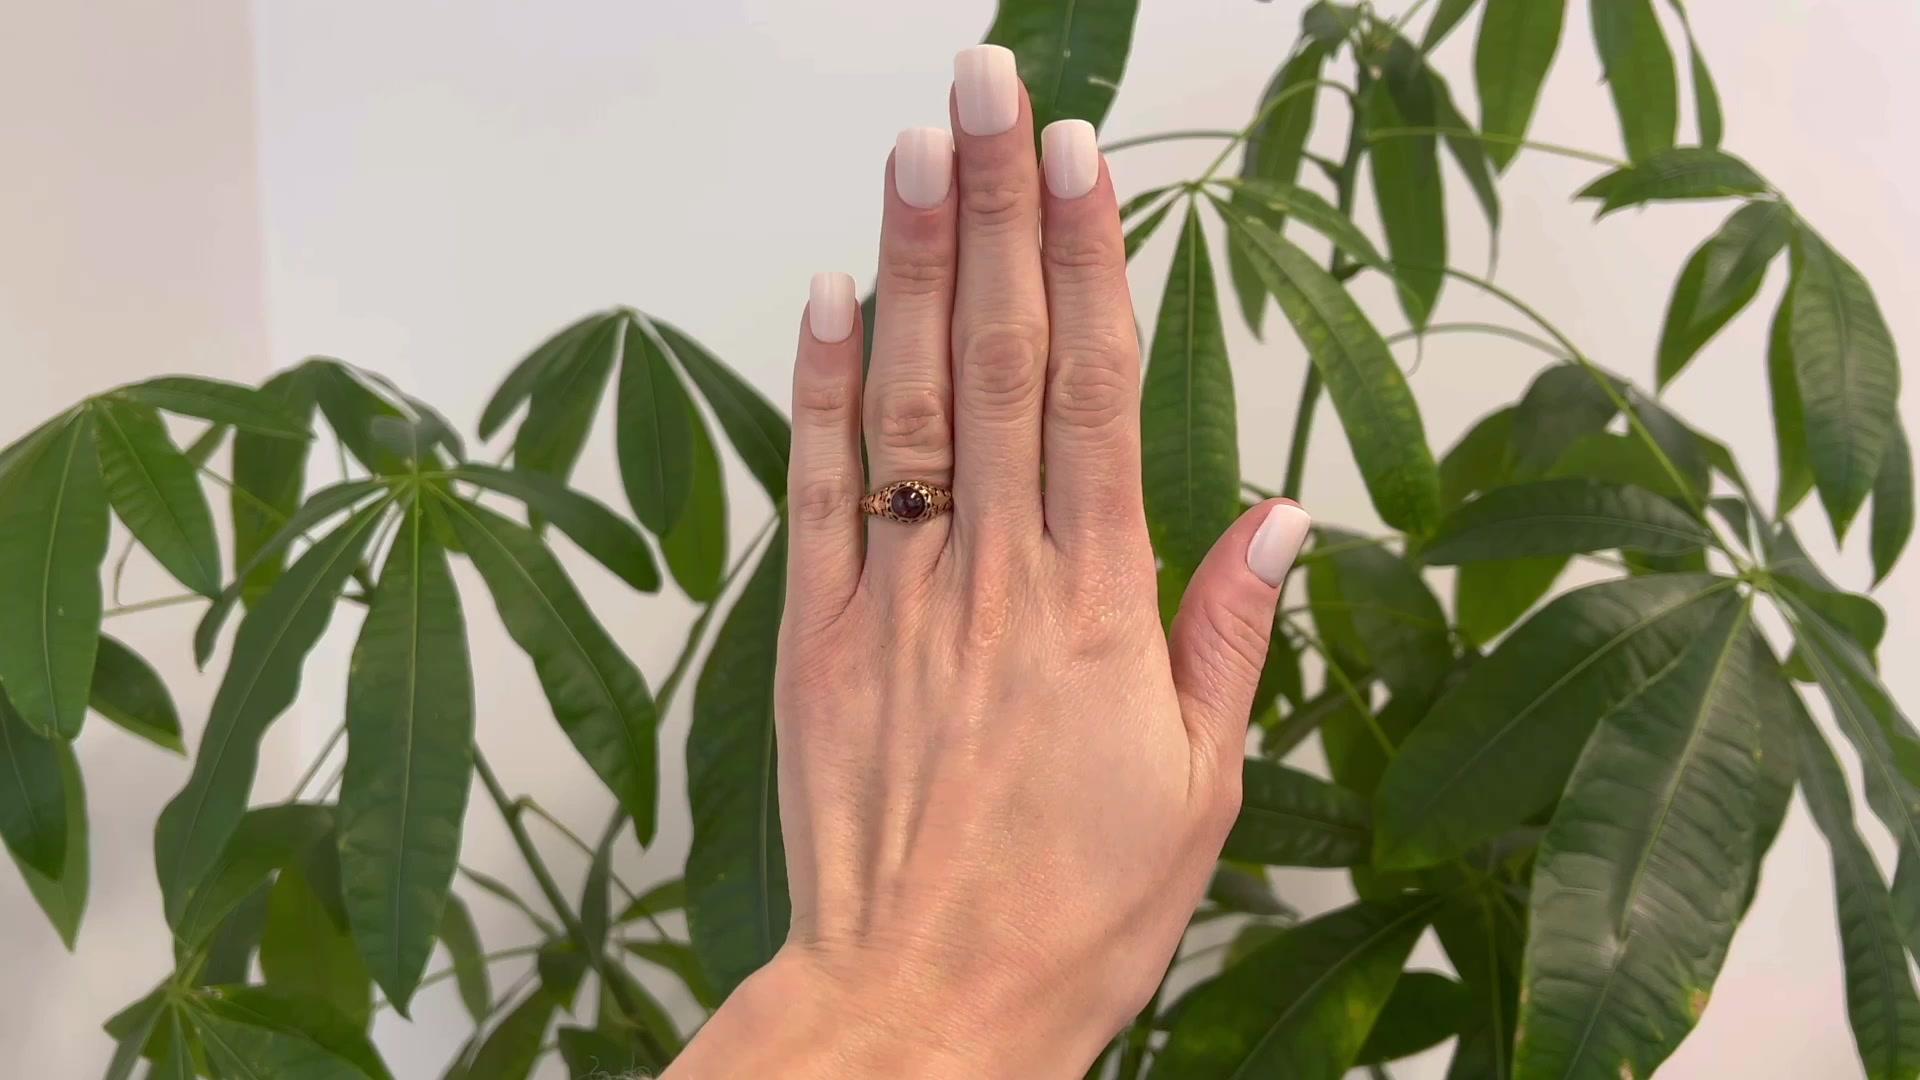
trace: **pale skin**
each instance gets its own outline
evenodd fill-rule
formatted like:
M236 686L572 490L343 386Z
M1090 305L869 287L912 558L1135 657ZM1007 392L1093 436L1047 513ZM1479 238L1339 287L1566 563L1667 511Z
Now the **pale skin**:
M1031 107L1007 56L969 49L957 64L951 151L943 132L908 132L888 162L873 364L862 384L861 329L850 278L822 275L802 322L793 387L788 586L777 679L778 786L794 918L785 947L731 996L667 1073L669 1080L733 1077L1077 1078L1153 993L1199 900L1239 804L1246 726L1282 582L1308 528L1305 513L1277 499L1253 508L1225 533L1192 579L1170 634L1163 633L1141 484L1140 359L1114 190L1088 129L1049 131L1045 167L1036 159ZM861 514L864 493L900 479L952 485L954 512L912 525Z

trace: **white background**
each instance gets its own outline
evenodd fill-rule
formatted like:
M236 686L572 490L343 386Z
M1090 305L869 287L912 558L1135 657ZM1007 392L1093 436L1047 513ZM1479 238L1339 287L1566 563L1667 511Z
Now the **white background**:
M811 271L871 272L882 165L895 128L944 122L949 57L989 23L991 0L681 0L454 4L422 0L39 4L8 0L0 61L0 443L86 393L154 373L184 371L252 380L316 352L387 372L468 428L508 365L542 335L588 309L625 302L673 319L782 401L794 329ZM1694 17L1727 105L1728 147L1752 161L1869 276L1902 345L1919 350L1920 212L1909 181L1920 161L1910 103L1920 99L1920 10L1908 0L1694 0ZM153 816L185 778L186 765L97 722L82 741L95 843L93 895L76 955L67 955L13 874L0 875L0 1055L10 1076L97 1075L111 1049L98 1023L158 980L169 960L149 854ZM1702 1025L1661 1076L1818 1078L1858 1076L1844 1014L1825 847L1796 804ZM1601 361L1647 383L1665 295L1686 254L1727 212L1720 206L1663 207L1593 223L1567 196L1596 171L1575 161L1525 154L1507 174L1499 275ZM1127 80L1105 131L1113 138L1172 128L1238 126L1293 37L1302 0L1146 0ZM581 832L596 832L610 803L555 730L527 665L470 587L482 740L511 790L530 792ZM1666 396L1686 416L1732 444L1762 492L1774 486L1761 342L1783 276L1777 267L1758 305L1712 345ZM1489 339L1435 338L1413 378L1436 447L1518 392L1541 358ZM1247 474L1277 483L1303 356L1279 322L1269 344L1251 341L1229 310ZM301 704L279 723L264 755L256 799L279 800L338 719L353 618L344 615L310 663ZM1533 132L1539 138L1617 153L1617 134L1578 4ZM690 609L675 599L639 597L577 562L596 608L655 682L678 650ZM115 619L111 628L163 667L194 739L215 684L189 660L190 608ZM412 1026L384 1014L375 1031L398 1077L436 1076L469 1024L446 987L422 995ZM1336 425L1321 417L1305 500L1322 521L1375 526ZM665 730L665 825L653 851L622 850L619 873L634 885L676 873L685 849L680 710ZM1920 572L1912 559L1879 593L1894 619L1884 653L1895 694L1920 702L1915 656ZM1112 167L1124 192L1198 173L1213 148L1187 144L1117 154ZM490 806L476 798L469 814L467 861L530 888ZM1451 178L1453 262L1478 270L1487 247L1477 208ZM1282 874L1286 896L1310 912L1345 902L1342 874ZM1473 115L1470 22L1439 54L1464 112ZM1172 228L1136 261L1136 303L1151 323ZM591 442L579 482L618 501L605 424ZM491 948L522 941L515 915L482 897L473 906ZM1450 284L1443 319L1512 318ZM757 528L767 509L736 474L735 537ZM1833 564L1847 584L1867 584L1863 535ZM136 559L127 600L175 591ZM1820 559L1833 554L1825 526L1808 514L1801 531ZM1332 95L1321 133L1330 152L1345 130ZM1366 294L1385 329L1402 325L1387 296ZM570 883L584 868L556 840L552 859ZM1438 1078L1443 1053L1395 1073ZM1902 413L1920 430L1912 393Z

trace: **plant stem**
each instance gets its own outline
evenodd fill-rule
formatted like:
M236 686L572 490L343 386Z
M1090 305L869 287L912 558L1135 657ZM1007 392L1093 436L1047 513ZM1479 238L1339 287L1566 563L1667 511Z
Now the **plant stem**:
M1481 322L1430 323L1423 331L1407 330L1388 335L1385 340L1390 345L1437 334L1480 334L1504 338L1528 345L1562 362L1570 362L1574 360L1552 342L1526 332L1497 324Z
M206 600L208 598L196 593L191 593L159 598L106 609L102 613L103 618L130 614Z
M1319 368L1310 361L1304 374L1291 438L1281 495L1296 501L1300 498L1314 417L1323 387ZM1357 89L1350 93L1351 116L1347 146L1340 166L1337 188L1337 205L1342 214L1351 216L1356 194L1359 165L1368 147L1359 102L1369 88L1372 77L1364 64L1357 64ZM1344 253L1336 246L1330 258L1329 270L1337 276L1343 271Z
M1431 136L1460 137L1540 151L1613 168L1629 168L1631 163L1604 154L1556 144L1542 142L1511 136L1479 132L1466 128L1443 126L1409 126L1377 129L1368 134L1369 141L1400 137Z
M516 804L510 799L477 745L474 752L474 765L542 892L558 917L568 936L600 977L606 989L615 999L624 1015L631 1017L639 1013L623 982L613 977L603 951L588 941L584 928L571 908L528 834Z
M346 725L343 721L336 728L300 778L289 797L289 801L296 801L317 775L327 759L346 733Z
M1253 121L1235 135L1210 164L1196 184L1203 185L1211 180L1228 159L1235 148L1248 139L1281 104L1302 93L1312 92L1324 87L1338 90L1347 95L1355 105L1356 123L1358 112L1357 104L1359 93L1363 92L1368 77L1363 66L1360 73L1361 90L1357 91L1333 80L1317 79L1288 87L1263 104Z
M539 945L527 945L508 948L485 954L479 958L483 964L489 965L507 960L539 953L543 946ZM418 984L419 990L457 976L457 968L450 967L428 974ZM389 1006L390 1002L383 998L375 1007L376 1012Z
M1102 147L1102 153L1109 154L1137 147L1177 141L1220 139L1237 139L1241 137L1241 132L1223 129L1183 129L1132 137L1115 141Z

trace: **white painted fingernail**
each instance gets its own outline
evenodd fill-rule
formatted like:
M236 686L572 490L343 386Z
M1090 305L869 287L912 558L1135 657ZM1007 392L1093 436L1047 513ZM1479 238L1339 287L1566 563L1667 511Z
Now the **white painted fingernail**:
M1308 535L1312 520L1305 510L1289 502L1275 505L1257 530L1248 548L1247 559L1249 569L1265 583L1276 588L1282 585Z
M808 313L809 328L812 335L819 342L829 344L844 341L851 333L857 304L853 279L847 273L816 273L811 280Z
M955 83L958 117L965 133L976 136L997 135L1010 129L1017 119L1019 108L1019 82L1015 57L1009 49L993 45L980 45L958 52L955 61Z
M946 200L951 186L953 153L952 135L943 128L912 128L901 131L896 140L894 164L895 189L903 201L916 208L927 209L939 206Z
M1043 165L1049 191L1059 199L1076 199L1088 193L1097 181L1100 170L1100 157L1094 128L1089 122L1077 119L1064 119L1047 125L1042 134Z

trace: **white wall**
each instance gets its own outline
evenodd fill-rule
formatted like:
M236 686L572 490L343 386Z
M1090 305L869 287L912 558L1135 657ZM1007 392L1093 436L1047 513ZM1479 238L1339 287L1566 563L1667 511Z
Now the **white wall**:
M622 301L672 318L781 399L805 280L814 269L871 269L882 163L895 128L943 121L948 57L986 27L991 0L908 5L898 0L710 0L676 3L272 2L240 8L206 4L192 23L126 10L107 32L74 14L40 14L1 48L0 136L26 125L32 200L0 199L0 353L10 373L50 361L51 377L0 402L6 432L95 386L165 368L246 374L325 352L386 372L469 425L506 366L546 331L590 308ZM1908 353L1920 350L1920 318L1905 301L1920 285L1920 208L1902 184L1920 158L1905 104L1920 97L1920 14L1908 0L1695 2L1692 7L1729 111L1728 146L1753 161L1869 275ZM78 957L66 959L19 886L0 883L7 957L37 975L34 989L5 991L0 1044L22 1075L83 1075L106 1058L97 1020L144 988L165 964L149 857L150 821L184 767L114 734L86 740L100 882ZM1500 274L1597 358L1647 383L1665 295L1685 255L1725 214L1724 206L1662 208L1592 221L1566 197L1595 171L1574 161L1528 155L1508 173ZM1823 843L1796 807L1703 1025L1662 1076L1852 1076ZM1294 31L1302 0L1146 0L1131 68L1108 135L1240 124ZM484 742L510 788L533 793L581 832L598 830L608 802L554 729L524 661L497 630L482 592L469 589ZM1772 490L1772 453L1761 365L1764 313L1749 313L1667 395L1684 414L1733 444L1761 490ZM1540 360L1499 341L1436 338L1413 379L1437 446L1519 390ZM1282 329L1264 346L1232 327L1248 474L1277 481L1303 355ZM1612 152L1617 138L1582 17L1575 14L1535 134ZM337 718L351 625L341 625L314 659L301 708L278 725L257 797L277 799ZM597 609L656 681L678 648L689 614L683 603L591 588ZM414 1027L383 1020L376 1030L399 1076L434 1075L466 1028L451 994L423 995ZM1373 524L1336 425L1321 418L1305 499L1323 521ZM190 677L177 618L127 620L138 644L162 647L190 726L202 716L211 683ZM1124 190L1195 174L1212 148L1189 144L1125 152L1112 165ZM469 861L526 885L489 805L477 799L469 815ZM674 872L686 850L685 818L670 813L653 852L624 851L620 872L635 883ZM1920 598L1920 573L1909 564L1881 592L1895 616L1885 655L1914 655L1920 632L1900 601ZM1455 262L1475 267L1486 247L1476 207L1457 189L1452 209ZM1311 911L1344 902L1340 874L1287 874L1288 896ZM1137 261L1136 306L1155 310L1172 230ZM1471 115L1471 26L1445 48L1440 62ZM584 487L618 496L603 426L580 472ZM680 802L684 709L666 729L666 805ZM736 536L755 528L767 511L743 475L734 475ZM490 945L515 941L514 918L484 898L474 904ZM1510 318L1450 285L1445 318ZM1920 675L1890 663L1895 693L1920 701ZM1864 586L1864 560L1856 549L1841 557L1842 580ZM1400 324L1388 296L1370 294L1383 326ZM1811 517L1803 530L1823 558L1831 541ZM1416 1080L1443 1072L1439 1058L1396 1074ZM561 850L554 861L571 878L582 864Z

